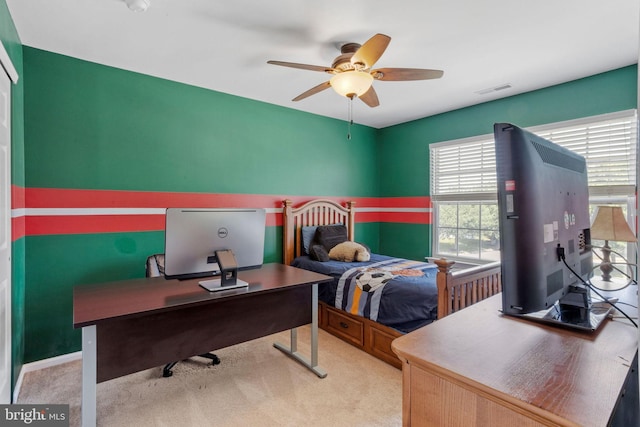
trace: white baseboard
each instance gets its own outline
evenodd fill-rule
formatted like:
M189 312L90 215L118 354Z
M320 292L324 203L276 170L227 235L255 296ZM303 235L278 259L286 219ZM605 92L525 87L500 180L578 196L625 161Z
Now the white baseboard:
M62 364L82 359L82 351L76 352L37 361L25 364L21 367L20 373L13 392L12 402L16 403L18 398L23 379L26 373Z

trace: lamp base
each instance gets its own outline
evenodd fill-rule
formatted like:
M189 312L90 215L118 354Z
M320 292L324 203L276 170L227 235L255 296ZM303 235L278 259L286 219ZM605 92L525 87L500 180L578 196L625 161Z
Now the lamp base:
M604 291L615 291L620 290L624 288L628 285L630 281L626 278L612 277L607 281L603 280L601 276L595 276L590 279L590 282L596 289Z

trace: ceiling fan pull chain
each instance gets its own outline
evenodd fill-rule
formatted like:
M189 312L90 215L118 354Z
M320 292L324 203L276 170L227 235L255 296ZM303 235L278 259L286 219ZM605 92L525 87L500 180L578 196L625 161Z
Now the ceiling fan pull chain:
M351 141L351 129L353 122L353 110L352 112L353 104L353 100L354 96L353 95L349 97L348 122L348 126L347 139Z

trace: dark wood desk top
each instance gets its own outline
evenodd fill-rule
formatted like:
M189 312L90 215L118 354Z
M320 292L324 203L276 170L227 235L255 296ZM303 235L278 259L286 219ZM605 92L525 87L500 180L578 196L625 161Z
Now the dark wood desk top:
M146 278L77 286L73 290L73 301L74 327L78 328L98 323L109 319L140 316L153 312L182 308L192 305L210 304L223 299L239 298L259 292L273 292L286 288L329 282L332 277L281 264L265 264L261 268L239 271L238 278L249 283L249 287L215 292L210 293L199 286L198 282L204 279L176 280L168 280L163 277Z
M598 331L592 333L560 328L500 314L501 295L497 295L394 340L392 346L395 352L412 366L434 372L517 406L524 406L533 411L542 410L560 419L570 420L580 425L606 425L638 348L638 330L626 319L607 320ZM621 306L625 309L635 314L632 308Z

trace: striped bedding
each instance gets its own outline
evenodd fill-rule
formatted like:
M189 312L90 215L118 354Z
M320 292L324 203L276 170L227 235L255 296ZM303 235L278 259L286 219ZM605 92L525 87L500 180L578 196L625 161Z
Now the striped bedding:
M306 256L296 258L291 265L329 275L335 278L332 284L322 285L319 292L319 297L322 301L353 314L368 318L406 333L431 322L437 318L437 288L435 283L437 267L433 264L390 257L372 253L370 262L355 262L349 263L336 261L322 262L313 261ZM368 280L377 275L383 278L382 283L375 278Z

